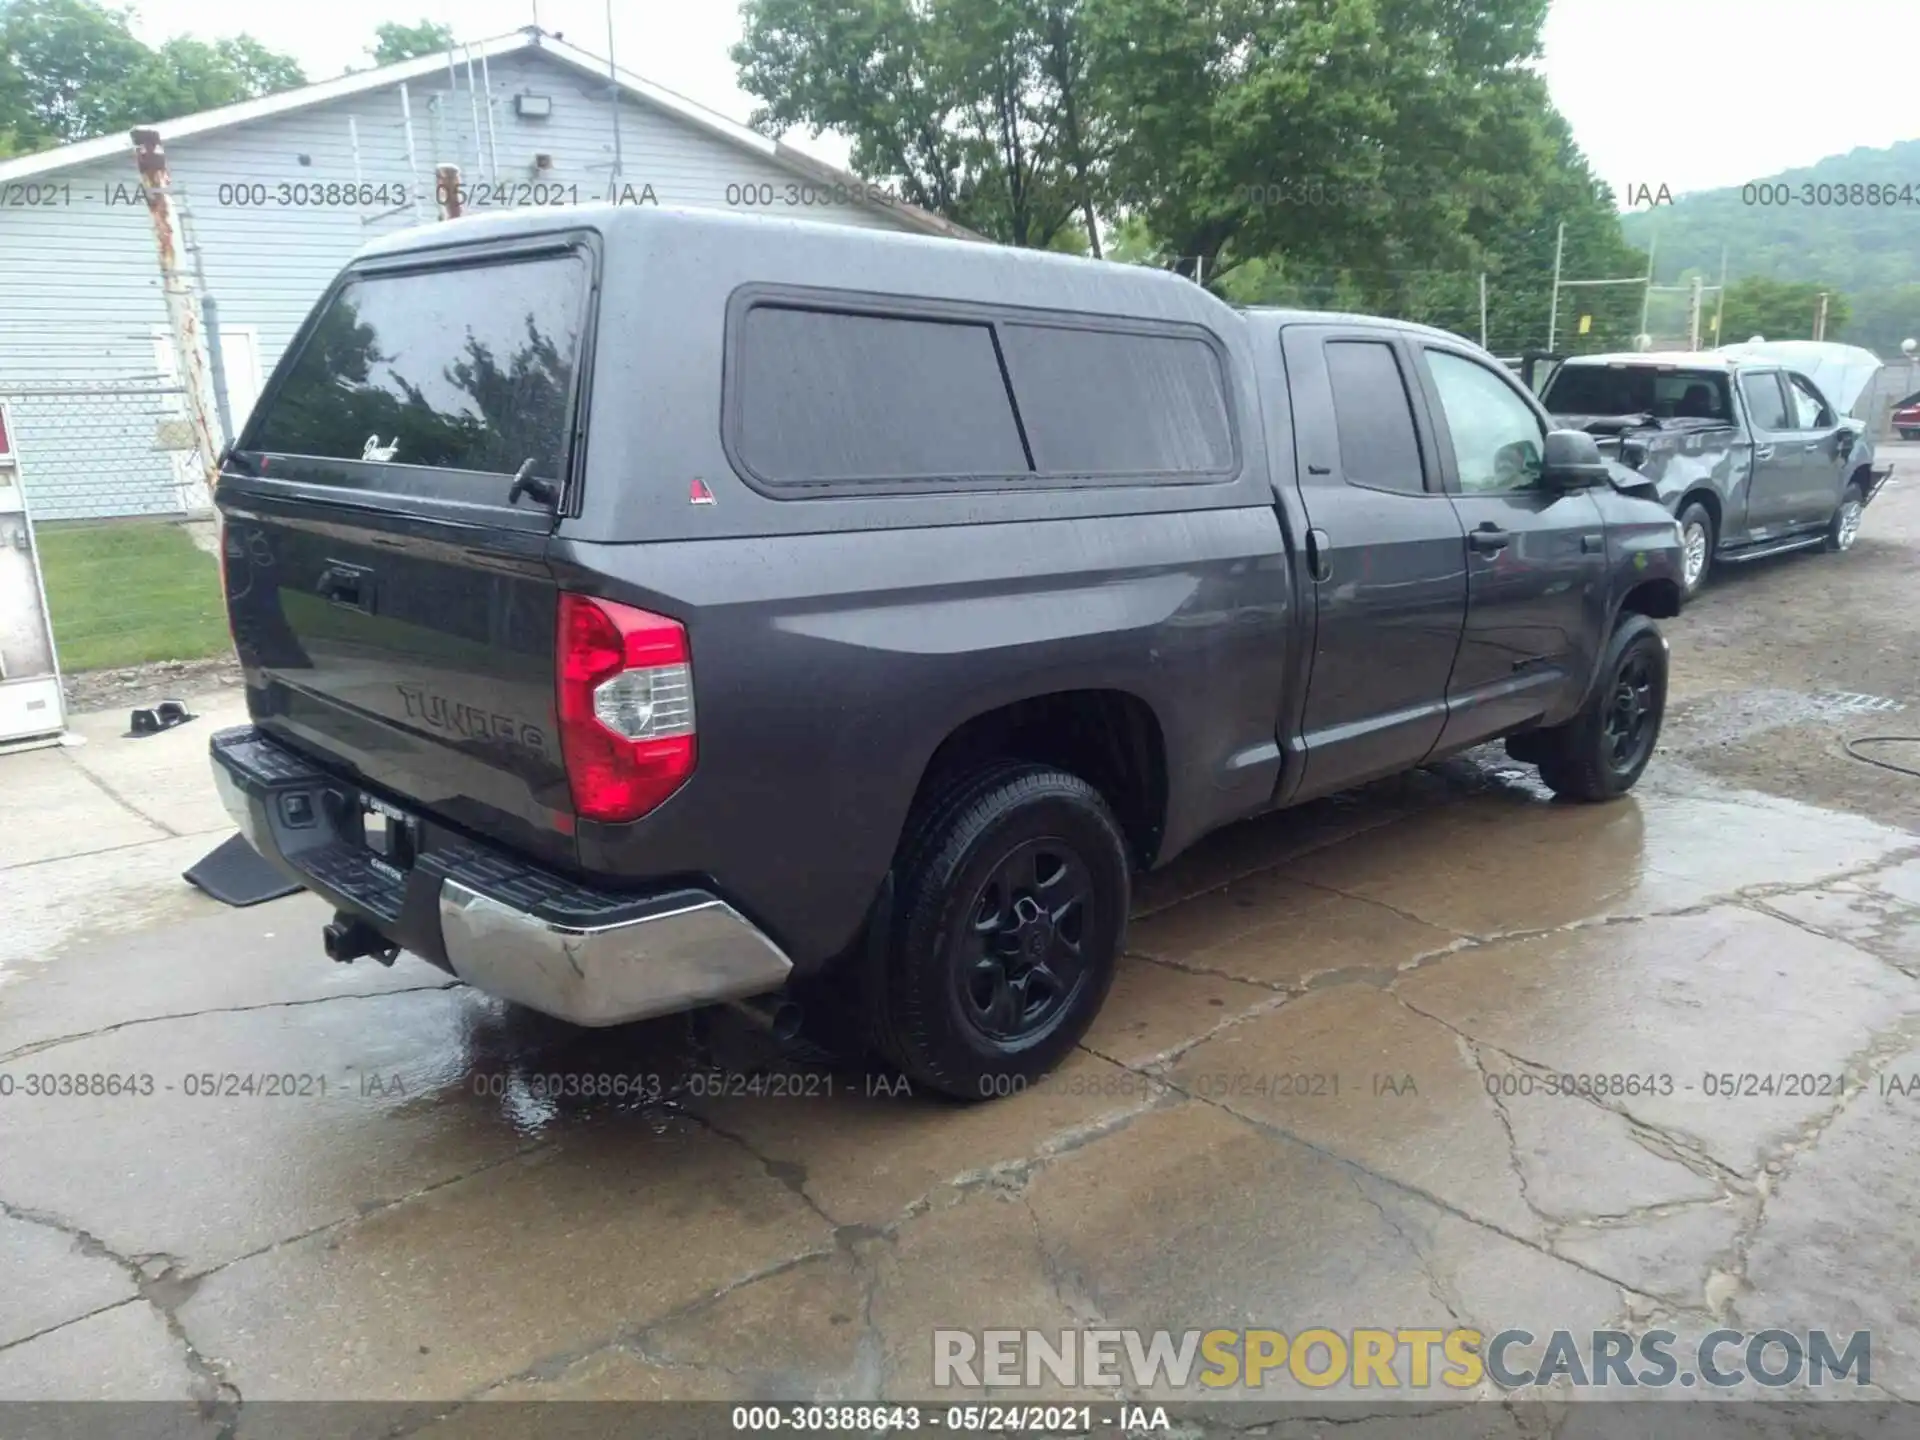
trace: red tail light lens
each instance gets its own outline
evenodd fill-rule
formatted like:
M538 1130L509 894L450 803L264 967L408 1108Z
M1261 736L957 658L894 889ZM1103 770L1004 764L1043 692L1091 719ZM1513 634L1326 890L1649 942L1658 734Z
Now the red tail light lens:
M562 753L575 810L580 818L613 823L635 820L657 807L690 777L697 757L690 652L685 628L671 619L616 602L562 592L559 598L556 684Z

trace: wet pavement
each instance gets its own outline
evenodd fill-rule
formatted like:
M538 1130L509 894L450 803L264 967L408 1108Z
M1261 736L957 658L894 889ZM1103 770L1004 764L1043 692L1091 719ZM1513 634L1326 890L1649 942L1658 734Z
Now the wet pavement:
M787 1052L729 1011L603 1032L578 1031L467 992L424 963L331 965L318 950L324 908L309 895L232 911L190 892L177 873L230 832L204 775L205 735L237 715L230 695L180 732L124 741L124 713L84 718L87 745L0 761L0 1398L283 1400L931 1397L934 1329L1397 1328L1872 1331L1872 1397L1920 1399L1920 838L1870 805L1820 804L1734 782L1700 759L1743 721L1734 659L1722 656L1691 736L1682 720L1635 795L1603 808L1559 805L1496 750L1221 834L1145 882L1114 994L1079 1055L1029 1092L972 1108L905 1092L904 1081ZM1756 652L1744 688L1831 695ZM1878 503L1914 572L1912 481ZM1818 594L1813 561L1740 583ZM1280 1375L1261 1394L1337 1399ZM1832 718L1834 702L1809 699L1791 725ZM1874 785L1920 795L1920 782L1881 771Z

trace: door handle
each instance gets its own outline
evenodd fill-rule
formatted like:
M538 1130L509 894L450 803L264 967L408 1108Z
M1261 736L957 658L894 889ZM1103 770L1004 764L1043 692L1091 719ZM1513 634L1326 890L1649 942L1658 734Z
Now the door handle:
M1775 447L1771 444L1757 447L1754 452L1754 459L1761 461L1765 461L1773 459L1775 455Z
M1470 532L1468 537L1471 548L1482 553L1494 553L1506 548L1511 541L1511 533L1495 526L1490 522L1484 522L1481 526Z
M1331 579L1330 537L1323 530L1311 529L1306 534L1306 549L1309 574L1316 583L1323 583Z
M1603 535L1589 533L1581 536L1580 548L1582 554L1599 553L1603 548Z
M364 568L339 564L330 564L322 574L316 588L319 595L330 603L370 613L374 587L372 573Z

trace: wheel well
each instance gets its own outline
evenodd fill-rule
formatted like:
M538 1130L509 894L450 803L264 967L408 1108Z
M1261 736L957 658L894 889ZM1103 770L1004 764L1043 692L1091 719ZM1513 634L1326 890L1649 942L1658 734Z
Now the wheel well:
M1669 578L1647 580L1631 589L1621 602L1619 614L1635 613L1658 619L1679 615L1681 603L1681 588L1678 582Z
M1676 517L1685 511L1688 506L1694 503L1699 503L1708 511L1713 523L1715 540L1723 530L1723 512L1718 495L1710 489L1693 490L1684 495L1674 511Z
M945 739L928 762L915 798L916 809L932 789L954 773L993 759L1019 759L1056 766L1093 784L1112 808L1141 868L1151 866L1164 832L1167 797L1167 780L1164 737L1154 711L1135 695L1115 690L1077 690L1031 697L971 718Z
M1849 477L1849 484L1859 486L1863 496L1872 488L1872 470L1870 464L1862 464L1853 471Z

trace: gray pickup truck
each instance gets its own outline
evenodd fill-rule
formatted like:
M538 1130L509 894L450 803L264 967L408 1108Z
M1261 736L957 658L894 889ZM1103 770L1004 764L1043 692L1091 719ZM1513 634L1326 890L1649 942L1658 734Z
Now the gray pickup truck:
M1682 525L1685 550L1685 585L1689 598L1704 584L1713 566L1818 546L1847 551L1855 543L1864 511L1884 483L1892 467L1875 467L1866 425L1844 414L1852 395L1829 399L1808 375L1758 346L1711 352L1611 354L1568 358L1546 379L1540 397L1557 422L1595 434L1604 455L1641 473Z
M336 960L411 951L489 993L589 1026L777 993L856 1015L875 1049L914 1080L967 1099L999 1094L1059 1061L1100 1008L1122 944L1134 871L1165 864L1214 828L1504 737L1562 795L1596 801L1624 793L1653 754L1663 709L1668 651L1653 622L1681 603L1678 527L1661 507L1614 490L1591 437L1561 431L1499 365L1458 336L1359 316L1234 309L1160 271L961 242L649 206L467 218L372 243L330 287L279 364L218 481L225 586L253 724L212 739L213 775L235 819L260 852L337 908L324 943Z

